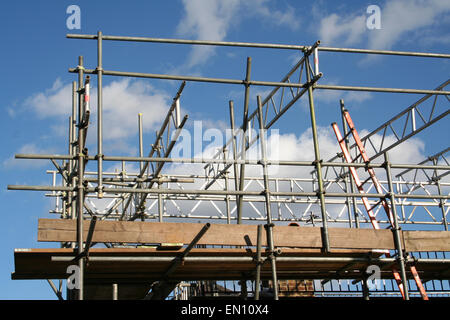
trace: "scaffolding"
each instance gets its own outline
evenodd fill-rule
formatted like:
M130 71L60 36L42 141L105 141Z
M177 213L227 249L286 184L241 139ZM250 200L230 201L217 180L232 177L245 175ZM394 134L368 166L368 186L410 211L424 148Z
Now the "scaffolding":
M69 266L78 266L77 288L67 291L67 299L111 298L116 299L188 299L230 297L242 299L319 297L324 296L362 297L393 296L406 298L422 296L412 279L416 275L406 270L405 266L416 268L429 297L450 296L450 238L447 219L450 182L446 181L450 166L446 158L448 148L417 164L398 164L389 162L388 151L447 116L449 112L449 79L434 89L415 89L325 85L318 83L325 75L319 71L319 52L403 56L450 59L446 54L321 47L319 40L310 46L113 36L98 33L94 35L69 34L66 38L92 40L97 42L97 66L91 69L85 68L83 56L78 57L78 65L68 71L79 76L72 84L72 113L69 119L68 153L64 155L16 154L17 159L47 159L55 166L46 172L53 178L50 186L9 185L7 189L43 191L55 198L56 208L51 211L62 219L39 219L38 241L60 242L59 249L16 249L14 279L46 279L59 299L63 299L62 280L70 277ZM237 79L115 71L103 68L103 41L117 41L212 46L245 47L302 52L302 57L279 82L252 80L252 58L247 58L244 79ZM147 155L144 154L142 114L138 114L139 156L118 156L103 154L103 76L124 77L180 81L180 85ZM357 145L344 141L356 161L346 162L341 153L325 162L320 155L314 100L316 90L331 90L422 94L421 98L360 140L370 153L370 159L357 158ZM181 115L180 100L183 92L190 82L243 86L242 124L236 124L234 101L229 101L231 137L211 158L173 158L171 154L188 120L188 115ZM286 112L302 98L308 100L314 158L308 161L274 160L268 157L266 134ZM86 145L91 112L97 115L97 149L95 155L89 154ZM167 164L180 164L186 167L203 165L204 174L179 174L170 172ZM265 97L257 96L257 107L250 111L251 86L271 87L271 92ZM276 166L283 168L303 168L301 177L272 175L270 169ZM358 170L369 191L362 196L356 189L352 170ZM97 103L95 111L91 109L91 76L97 79ZM105 162L121 163L122 169L111 173L103 169ZM340 100L345 141L348 137L344 101ZM376 171L380 178L379 189L367 173ZM125 165L130 162L139 164L138 172L128 172ZM395 224L382 211L383 206L388 206L394 215ZM393 267L400 269L401 281L393 281ZM249 157L249 149L256 146L259 158ZM368 270L374 266L378 272L375 281ZM368 229L375 218L380 230ZM87 162L96 164L96 170L87 170ZM371 216L362 210L365 204L371 207ZM198 209L202 204L209 206L206 214ZM386 141L387 135L395 136L395 142ZM59 279L59 289L51 279ZM376 162L382 155L385 160Z

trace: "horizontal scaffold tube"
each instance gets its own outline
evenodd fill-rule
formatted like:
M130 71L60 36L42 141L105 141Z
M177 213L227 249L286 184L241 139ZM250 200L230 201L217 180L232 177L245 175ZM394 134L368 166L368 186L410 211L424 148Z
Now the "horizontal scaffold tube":
M162 43L198 45L220 46L241 47L264 48L272 49L299 50L309 49L311 46L299 45L276 44L264 43L233 42L200 40L177 39L142 37L116 36L107 35L102 35L102 40L139 42ZM320 47L316 48L321 51L348 53L377 54L386 55L409 56L435 58L450 58L450 54L416 52L401 51L367 49L347 48L327 47ZM98 35L76 34L67 34L66 37L73 39L83 39L98 40Z
M344 257L281 257L277 257L277 261L282 262L301 262L322 263L339 262L358 263L383 264L391 264L397 262L396 258L374 258ZM92 257L92 256L88 259L93 262L139 262L170 262L174 260L174 257L142 257L120 256L112 256ZM254 262L254 257L188 257L183 258L185 262ZM411 262L450 264L450 259L411 259ZM67 261L71 261L75 258L72 256L53 256L50 260L62 262Z
M226 84L235 84L259 86L288 87L306 88L309 84L301 83L273 82L261 81L253 81L255 80L248 81L237 79L211 78L207 77L186 76L180 75L154 74L149 73L127 72L121 71L103 70L102 74L104 75L130 77L143 78L148 78L170 80L177 80L201 82L219 83ZM450 91L414 89L392 88L368 87L345 86L325 85L320 85L316 84L312 86L316 89L339 90L350 91L364 91L398 93L428 94L437 95L449 95ZM97 74L97 69L85 69L82 71L86 74ZM76 68L70 68L68 72L76 73L80 70ZM312 83L318 80L312 79ZM321 73L317 76L321 77Z
M197 158L174 158L152 157L138 157L116 156L105 156L103 156L103 161L117 161L140 162L166 162L192 164L200 163L204 164L208 163L219 164L238 164L261 165L260 160L209 159ZM76 156L64 155L36 154L16 154L15 159L44 159L67 160L75 160ZM326 162L321 162L321 166L336 167L349 167L372 168L384 168L385 164L383 163L372 163L368 164L362 163ZM400 168L421 169L444 170L450 170L450 165L399 164L389 164L392 169ZM275 165L286 166L314 166L315 161L300 161L266 160L266 165L277 166ZM90 161L96 161L96 156L90 156L86 158Z
M254 80L248 81L237 79L215 78L192 76L177 75L157 74L146 73L103 70L102 74L104 75L128 77L145 78L161 79L166 80L178 80L200 82L220 83L225 84L235 84L259 86L289 87L306 88L309 84L301 83L271 82L267 81L256 81ZM98 70L94 69L84 69L84 74L96 74ZM78 72L78 68L70 68L68 72L74 73ZM323 75L320 74L315 77L319 78ZM312 79L312 83L318 80L316 79Z
M224 190L200 190L178 189L172 189L154 188L150 189L122 188L107 188L103 190L106 193L142 193L165 194L169 194L216 195L238 195L263 196L265 195L264 190L260 191L246 191ZM8 190L50 191L75 191L76 187L62 187L22 185L8 185ZM428 199L450 199L450 195L406 194L392 194L397 198ZM319 194L316 192L283 192L271 191L271 196L299 196L313 197ZM327 192L323 195L326 197L361 197L362 194L358 193L335 193ZM370 198L385 198L389 195L374 193L365 193L363 196ZM84 189L87 192L95 193L97 189L92 187Z

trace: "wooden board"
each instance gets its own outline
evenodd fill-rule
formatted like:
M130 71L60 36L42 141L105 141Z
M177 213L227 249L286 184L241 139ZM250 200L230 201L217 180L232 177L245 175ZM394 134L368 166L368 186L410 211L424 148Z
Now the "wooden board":
M403 237L405 250L409 252L416 251L450 251L450 231L403 231Z
M85 284L112 283L149 283L160 280L161 276L171 264L172 259L161 261L152 261L125 259L112 262L95 260L96 257L124 257L128 258L151 257L169 257L173 259L178 256L178 252L152 249L126 248L91 248L90 253L91 260L85 270ZM366 252L356 253L353 249L348 253L343 252L331 254L320 253L315 249L286 249L277 260L277 273L279 279L325 279L330 277L344 279L358 279L362 277L370 261ZM74 261L55 261L52 257L75 257L74 249L58 248L56 249L16 249L14 253L14 261L15 269L11 279L68 279L67 267ZM205 280L233 280L240 279L244 276L253 279L256 265L252 258L245 261L231 262L222 262L190 260L179 266L169 278L174 281ZM416 266L422 280L429 279L450 279L449 263L422 263L418 260ZM219 248L209 249L195 248L188 257L254 257L255 253L247 252L246 248L236 249L225 249ZM365 262L356 262L349 267L346 260L321 261L296 261L291 257L349 257L363 258ZM271 268L270 263L265 263L262 267L262 279L271 279ZM390 279L394 276L389 268L381 269L381 277ZM346 272L335 273L345 268ZM412 277L407 269L407 276ZM281 257L287 257L281 261Z
M202 228L204 224L186 223L155 223L135 221L97 221L92 242L133 243L151 244L170 243L190 243ZM330 248L363 249L394 249L392 231L386 230L336 228L329 228ZM209 229L197 244L214 245L245 246L256 246L257 232L257 225L243 225L211 224ZM273 230L274 238L275 247L322 248L321 228L315 227L275 226ZM61 242L76 242L76 221L59 219L39 219L38 230L38 241ZM83 234L86 240L90 221L84 221ZM262 240L264 247L266 244L266 234L263 230Z
M378 230L372 229L340 228L328 228L328 230L330 241L330 246L337 248L349 248L372 249L395 249L392 231L383 229Z

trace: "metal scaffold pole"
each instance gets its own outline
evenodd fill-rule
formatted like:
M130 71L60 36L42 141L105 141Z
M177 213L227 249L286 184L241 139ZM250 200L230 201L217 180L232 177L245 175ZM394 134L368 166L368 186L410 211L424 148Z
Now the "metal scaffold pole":
M278 285L276 263L276 257L274 245L273 235L273 231L274 225L272 221L271 206L271 195L269 182L268 177L269 177L267 165L266 160L266 150L265 131L263 123L262 107L261 100L260 96L257 96L258 112L258 117L260 128L261 163L263 171L264 185L264 191L265 201L267 220L266 228L268 248L269 250L269 260L271 264L272 272L272 277L274 293L274 299L277 300L279 299L278 294Z
M443 199L439 199L439 206L441 210L442 214L442 222L445 231L448 231L448 226L446 212L445 208L444 201ZM437 174L437 170L435 169L433 174L433 178L436 184L438 195L442 195L442 189L440 179L441 179ZM433 160L432 160L434 165L437 166L438 164L437 158L433 158Z
M342 122L344 135L346 138L348 135L348 129L345 121L344 114L345 108L344 101L342 98L340 101L340 106L342 118ZM356 228L359 228L359 220L358 211L356 203L356 198L352 196L351 200L354 218ZM351 193L355 193L355 189L354 182L351 177L350 172L350 170L348 170L348 175L350 175L350 178L345 177L346 188L346 192L348 192L348 185L350 185L350 191ZM349 223L350 227L352 226L351 219L351 212L350 205L348 202L350 198L350 197L346 199L347 203L347 206L349 214ZM347 137L345 140L345 144L348 150L348 145L349 143ZM344 158L343 161L345 161Z
M247 141L248 131L248 109L249 101L250 83L249 85L251 70L251 58L248 56L247 61L246 74L244 82L245 88L244 104L243 113L243 122L242 126L243 130L242 132L241 149L241 157L245 162L246 156L246 152L248 140ZM238 206L237 211L237 223L240 224L242 223L243 207L243 196L239 196ZM239 191L244 191L245 173L245 164L241 164L240 169ZM234 178L237 179L237 177Z
M316 43L313 47L309 49L304 52L305 57L306 77L307 75L308 87L309 108L310 114L311 126L313 141L315 159L314 163L316 170L318 189L317 194L320 201L321 214L322 222L323 244L324 252L329 252L330 248L328 232L328 222L325 202L323 181L322 172L322 160L320 156L319 144L316 121L314 101L313 94L313 90L311 81L310 70L309 57L312 52L320 43Z
M86 132L82 122L83 114L83 94L84 84L83 61L83 57L79 56L78 93L79 97L78 102L79 109L78 112L79 116L78 129L78 147L77 151L78 155L77 180L77 232L78 254L81 256L84 250L83 243L83 223L84 201L84 182L83 184L85 161L84 162L85 154L84 144ZM83 300L84 286L84 257L79 258L78 263L79 271L78 290L78 300Z
M97 35L97 66L96 70L98 83L97 81L97 152L98 174L98 197L101 198L103 197L103 98L102 79L103 71L102 62L103 58L102 39L102 33L100 30Z
M404 252L402 248L400 233L400 228L398 222L397 210L396 210L394 190L393 188L391 170L388 153L386 151L385 156L385 164L388 183L389 196L391 204L392 216L392 231L394 235L394 240L397 253L397 259L400 270L401 279L403 286L404 299L409 301L409 289L405 266Z

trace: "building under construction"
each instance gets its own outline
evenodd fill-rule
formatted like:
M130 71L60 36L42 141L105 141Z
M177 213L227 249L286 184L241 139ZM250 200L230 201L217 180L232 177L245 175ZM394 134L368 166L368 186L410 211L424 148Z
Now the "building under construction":
M319 53L338 54L412 56L433 59L450 59L450 54L442 54L322 47L319 41L310 45L291 45L111 36L99 32L95 35L69 34L67 38L97 42L97 66L87 67L80 55L78 65L68 70L77 77L72 84L72 113L69 119L68 151L63 154L16 154L17 159L49 159L53 184L46 186L9 185L7 189L43 191L55 200L54 219L40 219L38 225L38 241L55 242L55 249L15 249L15 269L11 277L17 280L38 279L46 280L59 299L255 299L300 299L304 297L358 297L365 299L380 297L430 299L450 296L450 236L447 219L449 209L450 165L446 159L449 147L417 164L391 163L388 152L433 124L445 121L450 111L448 79L430 85L435 89L416 89L323 85L320 80L326 77L326 70L319 70ZM279 82L252 80L251 57L243 68L245 79L238 79L128 72L103 69L103 41L116 41L172 44L176 46L219 46L257 48L261 50L293 50L301 53L300 59ZM103 151L103 103L102 80L104 76L141 78L180 81L172 103L149 150L144 150L142 114L136 114L139 130L139 157L107 155ZM171 154L189 117L181 114L180 99L190 82L201 82L211 85L222 83L242 88L245 97L243 106L228 102L231 137L211 158L174 158ZM393 106L399 113L364 136L358 134L358 123L354 122L343 100L335 101L342 115L332 126L340 152L332 159L321 159L314 101L321 90L364 91L422 95L420 99L409 106ZM278 120L303 99L308 104L315 157L306 162L268 158L266 130L276 127ZM97 150L86 150L86 139L91 130L90 113L96 114ZM204 174L176 174L169 171L172 164L201 167ZM301 178L270 173L274 166L281 168L301 168L304 174ZM257 105L252 107L249 102L252 96L251 87L271 88L269 95L256 97ZM118 164L123 169L110 172L104 170L105 162ZM96 82L97 101L91 101L91 83ZM257 159L248 156L249 149L256 146L259 155ZM140 167L135 173L125 169L130 162ZM88 170L87 162L95 165L96 170ZM385 139L388 135L395 137L395 141Z

